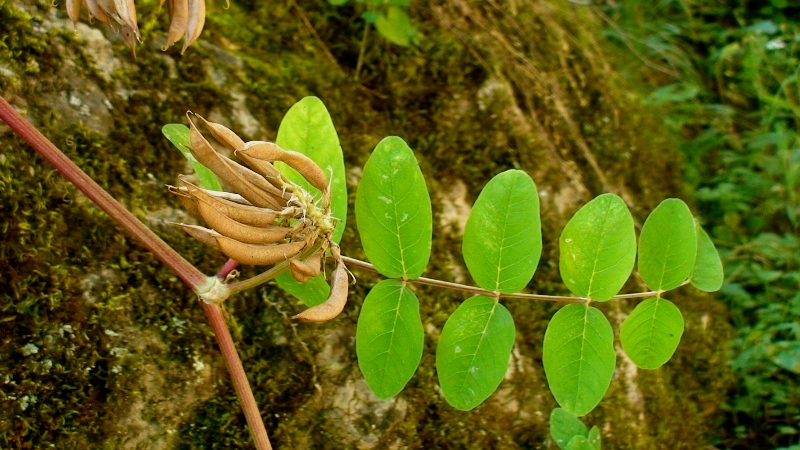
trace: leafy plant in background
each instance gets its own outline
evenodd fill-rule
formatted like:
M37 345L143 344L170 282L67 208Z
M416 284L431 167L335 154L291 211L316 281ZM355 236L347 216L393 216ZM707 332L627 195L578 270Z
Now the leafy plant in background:
M411 0L354 0L365 9L360 15L368 24L372 24L381 36L395 44L406 47L416 43L418 39L418 32L413 25L406 11L410 6ZM348 3L348 0L328 0L332 6L342 6Z
M722 282L722 266L713 244L682 201L668 198L651 213L642 229L638 247L639 273L651 292L617 295L630 276L638 255L633 219L624 201L614 194L603 194L582 207L568 223L561 236L561 275L574 297L517 293L530 283L541 255L542 241L538 194L533 180L522 170L510 170L497 175L486 185L476 201L465 228L462 254L477 287L421 278L430 257L433 220L429 193L413 152L401 138L389 137L379 143L364 166L355 205L359 232L369 263L340 255L335 242L326 240L338 265L331 290L321 274L310 281L292 271L278 282L311 308L295 317L309 319L309 312L321 308L328 313L313 320L330 320L342 311L343 263L376 271L387 278L374 286L364 300L357 325L356 348L360 368L372 392L384 399L399 394L416 371L423 352L424 334L418 299L412 286L420 282L473 293L448 319L439 338L435 363L446 402L460 410L471 410L487 399L505 378L516 333L514 320L500 299L519 298L570 303L554 315L544 336L543 363L550 388L561 408L554 412L556 431L562 422L576 423L598 405L608 389L615 369L614 333L606 315L590 304L618 298L650 297L639 304L620 327L620 343L635 364L644 369L656 369L671 359L683 332L683 315L663 294L688 282L705 291L718 290ZM220 248L227 256L253 265L279 264L249 280L215 287L216 296L200 295L204 300L217 303L233 293L260 284L319 253L305 230L321 227L312 220L319 215L303 198L311 191L315 200L331 198L333 217L344 217L346 208L341 149L327 110L319 99L310 96L292 107L282 122L277 140L306 153L333 177L313 183L307 168L300 178L286 165L271 164L285 158L276 144L244 142L220 124L205 123L217 141L233 150L252 170L263 176L261 189L249 170L217 154L195 128L164 127L179 148L189 141L191 156L206 164L245 199L192 186L172 191L190 199L186 208L214 229L181 224L186 231L203 242ZM565 440L563 448L596 448L600 435L594 430ZM300 230L261 240L247 240L279 225L286 230ZM233 200L250 215L234 217L231 202L215 203L205 197ZM252 149L272 145L275 153L255 158ZM255 228L252 218L272 214L271 223ZM227 214L226 222L216 219L214 212ZM300 180L297 184L283 182L283 177ZM276 210L267 197L280 204ZM338 234L345 222L337 221ZM175 136L175 130L191 136Z
M687 159L687 177L710 232L726 262L726 281L721 290L738 333L731 342L730 364L739 376L739 386L726 407L729 414L721 438L726 447L773 448L800 444L800 383L800 293L798 226L800 155L798 77L800 24L791 4L776 1L756 7L743 5L735 8L721 1L694 5L677 2L661 2L658 7L631 2L604 10L609 14L609 33L642 56L651 70L649 76L656 86L647 97L650 104L665 109L665 122L686 139L681 144Z

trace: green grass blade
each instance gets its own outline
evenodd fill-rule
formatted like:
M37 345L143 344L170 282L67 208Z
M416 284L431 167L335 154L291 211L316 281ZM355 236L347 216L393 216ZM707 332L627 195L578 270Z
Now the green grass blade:
M551 412L550 421L550 432L553 439L560 449L565 449L572 439L576 436L583 436L588 437L589 433L588 429L582 421L573 415L567 412L562 408L556 408Z
M567 412L578 417L585 415L597 406L607 391L614 371L616 356L613 346L613 332L610 324L604 315L597 309L584 304L572 304L562 308L552 318L545 333L543 347L543 361L545 372L551 391L559 405Z
M424 333L417 296L403 283L396 280L383 280L371 290L364 301L358 321L356 337L356 348L359 366L369 387L379 398L387 399L399 393L411 378L416 370L422 356L424 341Z
M513 319L507 309L495 300L484 296L475 296L462 303L459 307L448 319L443 329L437 349L436 364L441 389L447 402L457 409L466 411L475 408L492 394L504 378L508 368L510 355L515 339L515 328Z
M162 127L162 132L167 139L176 147L180 150L183 155L189 160L194 170L198 177L203 188L218 191L222 190L221 184L217 176L209 169L203 165L191 154L190 148L190 131L187 126L180 124L167 124Z
M463 240L463 256L469 271L477 284L484 289L504 293L514 293L525 287L533 276L541 254L542 243L538 193L534 182L525 172L518 170L510 170L495 176L484 188L476 201L466 224Z
M424 179L413 152L400 137L387 137L379 143L364 166L362 178L357 191L355 209L358 228L364 250L370 261L381 274L390 278L418 278L423 273L431 254L432 226L432 215L430 198Z
M658 291L664 291L676 288L685 282L693 271L697 249L697 240L694 219L687 205L679 199L666 199L649 215L642 228L640 237L638 270L644 281L651 289Z
M560 240L560 272L565 285L576 295L598 301L607 301L619 292L631 274L636 259L636 239L632 216L624 201L616 195L605 194L599 196L581 208L570 220L563 231Z
M678 308L670 301L660 298L651 298L640 303L623 322L620 329L620 341L625 352L638 367L646 369L655 369L666 363L674 353L680 341L684 328L684 321Z
M697 249L697 255L693 272L691 276L691 284L702 291L709 292L713 292L720 289L724 280L724 273L722 263L718 252L711 239L698 223L696 223Z

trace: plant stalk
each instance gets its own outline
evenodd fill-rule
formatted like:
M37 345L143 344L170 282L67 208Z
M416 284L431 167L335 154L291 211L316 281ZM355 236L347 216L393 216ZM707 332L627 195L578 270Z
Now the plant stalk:
M10 105L4 98L0 96L0 118L16 133L116 222L166 265L188 286L195 292L208 281L208 277L186 260L140 221L84 172ZM251 434L258 450L272 449L261 417L233 341L220 309L216 305L200 302L212 328L249 426Z
M422 278L403 280L409 283L427 285L495 298L520 299L524 299L546 301L564 303L587 303L591 300L580 297L558 296L522 293L503 294L472 286L423 277ZM353 267L358 267L372 272L379 273L375 267L370 263L346 256L342 256L342 260L347 264ZM639 293L621 294L614 297L614 299L651 297L660 294L656 291L648 291Z

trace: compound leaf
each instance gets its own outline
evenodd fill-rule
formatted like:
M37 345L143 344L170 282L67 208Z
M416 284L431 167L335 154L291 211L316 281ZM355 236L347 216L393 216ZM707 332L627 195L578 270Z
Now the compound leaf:
M641 230L639 249L639 272L647 286L656 291L663 291L673 289L684 283L689 277L693 271L697 249L697 240L693 216L687 205L679 199L666 199L648 216Z
M356 348L359 366L369 387L379 398L387 399L397 394L402 390L413 375L421 359L424 341L424 333L419 311L419 302L414 293L402 282L395 280L383 280L372 288L364 301L357 325Z
M485 289L502 293L514 293L525 287L533 276L541 254L542 243L538 193L533 180L522 170L509 170L495 176L484 188L476 201L466 224L463 240L463 256L469 271L478 285Z
M718 252L711 239L698 223L696 223L697 249L697 255L693 272L691 276L691 284L702 291L709 292L713 292L719 290L723 284L724 274L722 263Z
M493 393L505 376L515 338L515 328L513 320L507 309L494 299L483 296L475 296L462 303L459 307L448 319L443 329L437 349L436 364L441 389L447 402L457 409L466 411L475 408Z
M432 213L430 199L424 179L413 152L400 137L387 137L378 144L365 165L357 192L355 208L359 232L364 250L370 261L381 274L389 278L418 278L424 270L430 258L432 234Z
M632 216L625 203L621 198L613 194L605 194L599 196L581 208L570 220L562 232L560 240L560 271L562 279L569 289L578 296L598 301L607 301L619 292L631 274L635 262L636 252L636 239Z
M190 145L190 131L187 126L180 124L167 124L162 127L162 132L167 139L176 147L177 147L190 163L201 182L202 187L210 190L221 191L222 187L218 177L209 169L200 163L191 153L189 149Z
M623 322L620 328L620 340L623 348L627 354L638 367L646 369L655 369L666 363L676 350L684 329L684 321L678 308L670 301L660 298L651 298L640 303Z
M550 421L550 432L552 437L560 449L565 449L572 439L576 436L583 436L588 437L589 431L583 422L579 419L561 408L556 408L551 412Z
M573 304L562 308L552 318L545 333L543 347L543 361L545 372L551 391L559 405L567 412L578 417L585 415L597 406L607 391L614 371L616 356L613 346L613 332L610 324L604 315L597 309L584 304Z

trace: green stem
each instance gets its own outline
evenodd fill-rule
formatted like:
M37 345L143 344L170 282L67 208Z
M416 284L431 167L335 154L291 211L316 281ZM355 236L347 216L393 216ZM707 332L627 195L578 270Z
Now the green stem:
M209 278L186 260L140 221L84 172L10 105L4 98L0 97L0 118L38 153L53 166L125 230L129 233L173 271L186 285L196 292L207 284ZM238 396L257 449L263 450L272 449L261 417L233 341L220 309L216 305L200 302L214 333Z
M476 287L452 282L448 282L429 278L422 277L415 279L401 280L410 283L434 286L468 293L476 295L482 295L495 298L522 299L567 303L588 303L589 299L580 297L558 296L522 293L506 294L499 293ZM343 261L351 267L356 267L377 273L379 273L372 264L350 257L342 256ZM652 290L647 292L624 294L613 297L614 299L631 298L652 297L660 293Z

